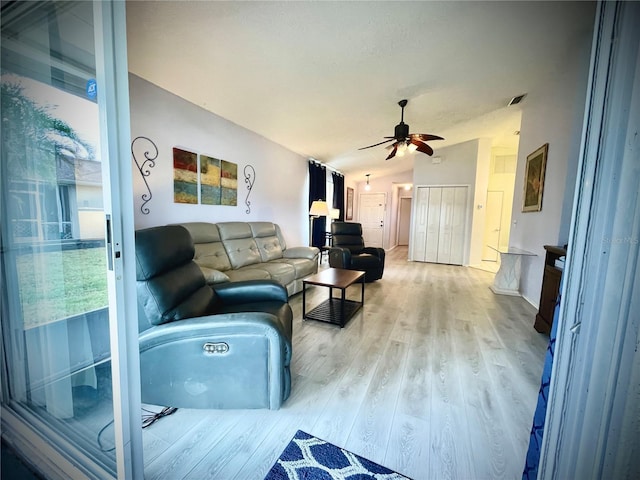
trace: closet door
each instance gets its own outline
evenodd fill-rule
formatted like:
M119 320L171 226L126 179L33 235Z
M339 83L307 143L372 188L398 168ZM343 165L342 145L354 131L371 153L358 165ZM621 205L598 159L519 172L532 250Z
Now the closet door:
M413 241L413 260L420 261L461 265L464 258L465 228L465 222L467 215L467 186L459 187L417 187L415 218Z
M440 245L440 230L443 188L438 187L429 188L427 214L427 222L425 246L425 261L437 263L439 255Z
M464 239L466 212L467 187L454 187L452 209L452 215L450 221L450 232L451 242L449 252L449 261L447 263L458 265L462 265L464 256Z
M416 202L414 224L414 230L412 246L413 251L412 258L415 261L425 261L425 253L427 233L428 201L428 197L430 189L426 187L418 187L416 194Z

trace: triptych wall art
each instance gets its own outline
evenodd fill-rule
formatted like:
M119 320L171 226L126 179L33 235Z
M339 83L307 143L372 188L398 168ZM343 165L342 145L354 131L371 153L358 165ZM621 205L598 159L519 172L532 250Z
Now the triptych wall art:
M198 170L198 157L196 153L173 147L174 177L174 203L198 204L198 196L201 204L212 205L237 206L237 188L238 184L237 177L237 164L205 155L199 155L200 161L200 166Z

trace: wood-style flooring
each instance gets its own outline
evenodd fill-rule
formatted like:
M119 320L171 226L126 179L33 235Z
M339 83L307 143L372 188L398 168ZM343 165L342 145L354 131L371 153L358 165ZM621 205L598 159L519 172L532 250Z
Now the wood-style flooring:
M366 285L365 305L344 328L313 321L301 321L302 294L290 298L294 319L291 396L280 410L180 410L144 429L145 479L171 479L262 480L298 428L414 479L521 479L548 338L532 329L536 310L521 297L494 295L489 288L494 275L478 269L407 261L407 248L400 247L388 252L383 280ZM306 302L312 306L327 298L328 288L309 287ZM359 286L350 287L349 295L359 299Z

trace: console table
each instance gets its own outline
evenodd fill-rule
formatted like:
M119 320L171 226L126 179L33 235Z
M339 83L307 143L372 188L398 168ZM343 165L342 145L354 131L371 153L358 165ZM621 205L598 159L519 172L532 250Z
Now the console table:
M496 294L520 296L519 288L521 267L521 258L524 256L536 256L536 254L525 250L514 247L502 248L497 248L488 246L500 254L500 266L498 271L495 276L493 284L489 288Z
M331 323L338 325L342 328L345 324L364 304L364 283L365 272L361 271L341 269L337 268L329 268L303 280L303 319L309 319ZM319 305L308 312L306 310L306 289L307 285L313 285L329 287L329 298ZM346 288L356 283L361 283L361 298L359 302L345 299ZM333 298L333 288L341 290L341 298Z

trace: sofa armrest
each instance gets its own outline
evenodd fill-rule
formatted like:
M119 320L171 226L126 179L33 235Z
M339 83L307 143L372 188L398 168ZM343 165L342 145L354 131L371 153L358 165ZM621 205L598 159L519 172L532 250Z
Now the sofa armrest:
M317 247L303 247L298 247L288 248L283 251L283 258L297 258L316 259L320 251Z
M340 247L331 247L329 250L329 261L330 267L335 268L339 268L350 269L352 261L352 256L351 252L348 248Z
M279 408L290 390L290 378L291 340L276 316L261 312L250 312L213 315L177 321L154 327L142 333L139 338L142 399L145 403L190 408Z
M216 314L171 322L153 327L139 334L139 343L141 352L152 347L190 338L214 338L242 336L248 333L264 334L270 332L269 335L280 336L284 343L285 351L290 350L291 341L280 321L274 315L264 312L240 312L234 313Z
M377 247L364 247L362 251L364 253L366 253L377 256L379 258L383 261L384 261L385 255L385 250L381 248Z
M283 303L288 303L288 296L286 288L274 280L247 280L245 281L233 282L214 285L211 286L223 304L235 304L268 301L279 301Z
M208 267L200 266L201 271L204 275L205 279L208 284L214 284L225 283L230 281L230 279L224 272L214 269Z

